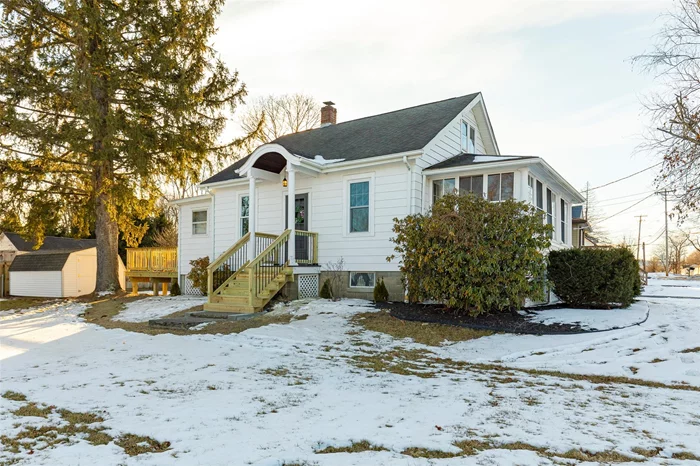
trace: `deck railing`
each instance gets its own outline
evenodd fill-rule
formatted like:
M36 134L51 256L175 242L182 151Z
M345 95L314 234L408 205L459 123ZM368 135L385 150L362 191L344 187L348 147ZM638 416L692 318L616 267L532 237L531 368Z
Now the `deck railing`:
M318 264L318 233L306 231L296 230L295 233L295 250L296 262L299 264Z
M127 271L132 272L177 272L177 248L127 248Z

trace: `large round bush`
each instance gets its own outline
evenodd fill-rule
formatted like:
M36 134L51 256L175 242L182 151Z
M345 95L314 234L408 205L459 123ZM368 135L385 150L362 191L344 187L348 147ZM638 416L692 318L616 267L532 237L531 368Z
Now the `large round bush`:
M639 266L632 252L623 246L614 248L584 248L553 251L549 254L548 276L558 297L569 305L583 307L609 307L613 305L627 306L632 303L633 299L641 293L641 281L639 273Z
M512 200L496 203L471 195L466 196L446 195L437 201L429 215L413 215L394 220L395 250L400 256L400 270L411 301L437 300L456 310L476 316L483 313L515 310L522 306L526 298L542 300L544 296L543 278L546 270L546 260L542 252L550 245L549 234L551 227L543 224L542 216L527 204Z

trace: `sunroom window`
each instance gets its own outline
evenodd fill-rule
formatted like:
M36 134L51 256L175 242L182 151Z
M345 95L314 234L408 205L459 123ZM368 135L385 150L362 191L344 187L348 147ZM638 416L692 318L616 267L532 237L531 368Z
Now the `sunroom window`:
M514 188L514 173L493 174L488 176L487 193L487 199L490 201L501 201L511 199L513 198Z
M479 197L483 197L483 175L477 175L475 176L468 176L459 178L459 194L462 195L473 194Z
M453 194L455 191L455 178L447 178L449 179L437 180L433 180L433 203L443 196L447 194Z

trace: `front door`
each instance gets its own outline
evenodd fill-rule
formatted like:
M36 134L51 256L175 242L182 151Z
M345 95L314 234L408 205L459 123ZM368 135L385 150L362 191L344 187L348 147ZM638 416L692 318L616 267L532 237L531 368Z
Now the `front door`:
M295 195L295 229L298 231L308 231L308 193ZM310 237L307 236L297 235L295 239L295 251L297 260L309 260L310 244ZM285 196L285 227L289 229L288 220L288 196Z

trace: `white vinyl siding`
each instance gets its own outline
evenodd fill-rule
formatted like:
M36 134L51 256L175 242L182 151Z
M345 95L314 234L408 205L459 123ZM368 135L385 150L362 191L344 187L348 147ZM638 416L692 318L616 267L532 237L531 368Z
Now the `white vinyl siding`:
M186 204L180 206L179 218L183 220L180 224L180 233L179 237L180 249L178 256L180 274L187 274L191 269L190 261L203 257L209 257L212 261L212 235L195 235L192 231L192 212L206 210L211 206L211 200L206 199ZM211 224L216 223L218 228L218 223L222 222L226 225L226 218L224 215L218 216L215 223L212 214ZM235 224L235 216L229 223Z
M23 271L21 272L10 272L10 294L14 296L25 297L45 297L58 298L63 297L62 282L62 271Z

